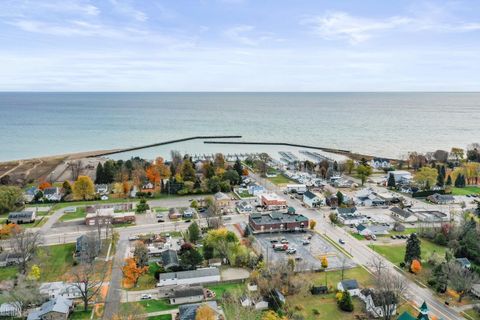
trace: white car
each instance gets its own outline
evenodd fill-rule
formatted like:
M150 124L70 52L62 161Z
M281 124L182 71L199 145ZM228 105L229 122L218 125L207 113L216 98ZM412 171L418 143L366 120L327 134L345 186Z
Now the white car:
M295 254L296 253L296 249L294 248L290 248L286 250L286 253L289 254Z
M141 296L141 300L148 300L152 299L152 295L150 294L142 294Z
M129 236L128 239L130 241L135 241L140 239L141 238L137 235L131 235L133 236Z

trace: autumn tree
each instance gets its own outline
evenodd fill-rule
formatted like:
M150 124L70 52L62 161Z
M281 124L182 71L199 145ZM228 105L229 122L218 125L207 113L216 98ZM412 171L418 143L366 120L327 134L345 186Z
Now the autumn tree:
M134 251L133 255L135 260L137 264L140 268L144 267L148 267L149 263L148 250L146 246L143 242L139 241L135 243Z
M189 158L188 158L184 160L181 166L181 174L183 181L189 181L194 182L196 178L194 165L193 164L190 160Z
M4 214L12 211L21 210L24 206L24 202L23 193L21 189L15 186L0 186L0 214Z
M11 229L10 246L12 253L16 255L18 259L18 267L19 273L25 275L27 272L27 266L28 262L32 260L38 247L42 242L42 238L40 233L38 231L34 232L30 232L23 228L17 228Z
M216 315L214 310L207 304L201 304L196 311L195 320L216 320Z
M106 262L102 261L95 261L90 263L82 262L71 270L70 274L72 281L72 285L77 289L80 294L84 307L84 311L87 311L90 303L97 294L99 293L106 278L108 266Z
M419 185L422 189L427 190L436 183L437 179L438 172L436 168L424 167L422 167L422 168L418 170L414 177L414 179Z
M464 268L459 264L453 261L449 262L449 266L450 264L449 271L450 271L448 275L449 279L449 285L452 289L456 291L458 295L458 302L461 302L463 298L472 288L474 284L478 283L479 279L478 275L470 270L466 268Z
M122 269L126 284L135 287L137 283L140 276L145 273L148 269L148 267L142 267L137 265L137 261L133 258L128 258L125 260L125 264Z
M420 261L416 259L414 259L411 264L410 267L410 271L414 273L415 274L417 274L421 271L422 267Z
M313 219L309 221L309 226L311 230L314 230L316 226L317 223L315 219L314 221Z
M74 198L76 199L85 200L89 200L95 197L95 191L94 184L90 177L86 176L79 176L77 180L74 182L73 189Z
M204 239L204 244L215 249L221 257L227 259L229 251L232 249L232 245L236 245L240 242L234 232L230 231L225 228L219 228L221 229L210 230L207 234Z
M36 264L35 264L30 268L30 272L28 274L27 279L37 281L40 279L41 275L41 271L40 267Z
M351 174L355 166L355 164L353 160L351 159L347 159L349 160L346 160L345 164L345 168L349 175L350 174Z

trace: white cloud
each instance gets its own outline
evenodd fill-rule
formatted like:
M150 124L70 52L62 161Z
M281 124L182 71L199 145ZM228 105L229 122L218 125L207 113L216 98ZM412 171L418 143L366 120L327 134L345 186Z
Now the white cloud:
M412 19L404 17L393 17L385 19L373 19L357 17L352 16L344 12L328 12L326 15L308 18L301 21L302 24L310 25L316 34L326 39L334 39L338 38L342 39L346 39L353 44L365 41L371 38L375 33L395 28L410 23Z
M127 0L110 0L110 2L113 6L115 10L116 10L124 15L128 16L139 22L144 22L148 20L148 15L144 12L135 8L134 5Z
M249 46L254 46L258 45L263 42L268 40L279 41L283 41L283 39L276 38L273 33L267 32L257 32L255 27L250 25L241 25L229 28L224 31L224 35L231 40L238 43Z

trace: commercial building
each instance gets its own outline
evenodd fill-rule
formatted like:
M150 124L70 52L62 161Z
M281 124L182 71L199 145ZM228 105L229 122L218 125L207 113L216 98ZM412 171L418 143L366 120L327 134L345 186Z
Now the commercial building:
M309 221L307 217L293 212L288 213L278 212L271 212L267 214L254 213L249 216L249 225L252 232L255 233L275 232L284 231L297 231L302 230L308 228Z
M163 286L176 285L187 285L209 283L219 282L221 280L219 268L211 267L209 268L204 268L195 270L187 271L175 272L163 273L159 275L159 282L157 283L157 287Z
M134 212L115 213L113 208L107 208L105 209L97 209L95 213L87 213L85 220L85 224L89 226L93 226L98 224L102 225L115 224L130 223L134 223L136 219Z
M260 202L262 206L268 210L279 210L286 209L287 207L287 201L278 195L274 193L264 193L260 195Z

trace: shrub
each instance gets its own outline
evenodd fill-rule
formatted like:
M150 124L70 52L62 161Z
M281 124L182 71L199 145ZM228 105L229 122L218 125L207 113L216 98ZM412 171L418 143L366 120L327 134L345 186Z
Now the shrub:
M320 315L320 311L318 309L314 308L313 310L312 308L312 313L315 315Z

